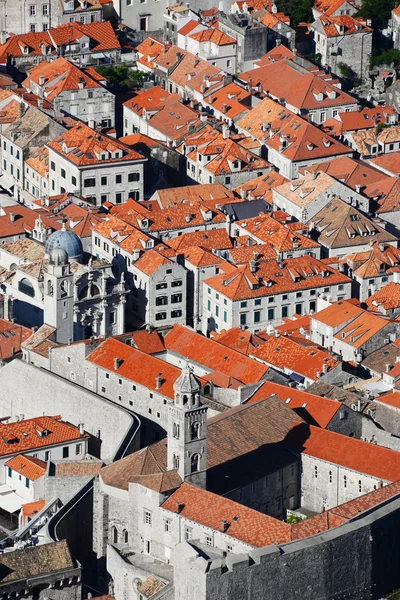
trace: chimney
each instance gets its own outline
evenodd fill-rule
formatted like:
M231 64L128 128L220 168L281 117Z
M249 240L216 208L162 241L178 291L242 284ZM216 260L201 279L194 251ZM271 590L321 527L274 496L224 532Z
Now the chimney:
M206 123L208 118L208 116L206 112L202 112L201 114L200 112L200 121L204 123Z
M117 357L115 357L114 360L114 369L116 372L119 368L121 364L121 359Z
M37 103L39 109L42 110L43 108L44 102L42 98L38 98Z
M84 431L84 423L79 423L79 432L81 436L83 436L85 432Z
M45 84L45 78L42 74L39 78L39 85L42 86Z
M324 363L323 366L323 372L325 375L328 371L328 367L329 368L328 364Z
M181 503L177 501L176 504L177 509L177 513L180 514L184 508L184 503Z
M379 251L382 252L384 252L385 247L383 242L380 242L378 248L379 246Z
M228 529L229 528L229 524L228 521L224 520L222 520L221 523L221 529L220 527L221 532L225 533Z
M229 139L230 134L229 127L225 122L222 127L222 131L223 139L225 140Z
M159 390L162 384L162 373L159 373L156 377L156 390Z
M361 193L361 186L360 184L356 184L355 189L356 193Z
M11 222L15 222L15 213L11 211L9 214L9 217Z

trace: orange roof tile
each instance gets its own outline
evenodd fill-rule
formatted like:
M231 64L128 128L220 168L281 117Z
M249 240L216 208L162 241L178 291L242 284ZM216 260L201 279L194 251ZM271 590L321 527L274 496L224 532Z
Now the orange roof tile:
M247 403L253 403L273 395L277 396L284 402L305 421L310 424L320 426L318 427L326 428L341 407L341 403L335 400L322 397L272 382L267 380L255 393Z
M67 423L56 417L43 416L11 423L0 423L0 456L32 451L34 449L81 439L88 434L80 435L79 428Z
M239 353L197 333L187 327L179 325L174 325L172 329L168 332L164 339L166 349L173 353L184 357L191 361L201 364L211 371L219 371L226 375L231 375L245 384L253 383L261 379L268 369L267 367Z
M227 522L226 535L239 540L252 546L261 547L272 544L277 544L290 541L290 525L228 499L194 486L188 483L183 483L160 507L170 512L177 513L182 517L201 524L206 527L221 531L223 521Z
M354 348L359 348L374 336L382 329L387 326L388 322L386 319L365 311L355 318L352 322L335 335L335 337L345 343L350 345Z
M26 455L19 455L14 457L5 463L5 466L13 470L22 475L31 481L35 481L41 477L46 473L47 463L43 461L33 457Z
M389 283L366 299L365 303L368 309L373 312L379 312L379 309L390 310L396 309L400 307L400 283L390 282Z
M330 327L335 328L350 320L353 320L360 315L364 314L363 309L345 300L340 300L319 311L312 316L313 319Z
M114 372L123 377L171 399L175 398L174 397L173 385L181 373L180 369L150 355L140 351L114 338L108 338L97 347L92 353L88 355L87 360L92 363L103 369ZM117 370L114 369L114 358L120 358L120 364ZM156 386L156 378L159 374L161 378L161 385L158 389Z
M289 337L281 336L278 337L272 336L252 352L251 356L271 366L275 366L282 370L288 369L310 379L315 380L324 373L324 367L329 371L338 365L339 361L336 360L326 352L313 347L306 347L294 341Z
M285 440L285 445L292 449L332 464L340 465L355 472L363 473L388 482L395 482L400 480L400 453L392 450L310 425L300 424L292 428Z
M22 514L25 519L29 518L27 517L32 517L38 513L44 508L46 503L45 500L38 500L36 501L22 504Z
M30 337L32 333L31 329L22 326L4 319L0 319L0 359L5 360L12 357L16 354L21 351L21 347L24 341ZM6 249L6 246L2 247Z

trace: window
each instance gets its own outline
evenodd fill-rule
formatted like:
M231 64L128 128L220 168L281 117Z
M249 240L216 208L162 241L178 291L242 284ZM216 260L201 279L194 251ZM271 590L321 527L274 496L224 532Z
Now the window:
M189 540L192 539L192 535L193 531L192 528L188 527L185 527L185 540Z
M347 477L345 474L343 480L344 488L347 488Z
M156 285L156 290L162 289L166 289L167 287L167 283L160 283Z
M115 177L115 183L117 184L121 184L122 182L122 174L117 174Z
M68 458L69 456L69 447L67 446L65 447L63 447L63 453L62 451L63 457L64 458Z
M173 425L173 437L177 439L181 438L180 437L180 424L174 422Z
M182 302L182 294L180 293L176 293L171 296L171 303L178 303Z
M71 176L71 181L72 185L76 186L77 185L77 181L75 176Z
M141 17L140 20L140 31L147 31L147 17Z
M199 454L196 453L191 456L191 473L194 473L199 471L200 469L200 458Z
M66 173L65 169L61 168L61 176L64 180L66 177Z
M174 469L178 470L180 462L179 457L177 454L174 454L173 457L173 463Z
M144 510L144 523L147 525L151 526L152 522L152 515L151 511L147 510Z
M223 319L226 324L227 321L227 311L224 310L223 313Z
M48 461L50 458L50 451L45 451L45 461Z
M274 320L275 316L274 318L274 310L275 310L274 308L270 308L269 310L268 308L268 320L270 321Z
M302 292L296 292L296 298L301 298L302 296Z
M107 176L102 176L101 179L101 185L103 186L107 185L108 181L108 180Z
M115 198L116 204L121 204L122 202L122 193L116 193Z
M210 536L206 536L205 541L206 541L206 545L208 546L212 546L212 537Z
M164 524L164 528L165 532L170 532L171 528L171 520L169 519L165 519Z
M136 182L140 181L140 173L129 173L128 176L128 182Z
M245 308L247 307L247 303L246 301L242 301L240 304L240 308Z
M195 440L200 438L200 423L198 422L194 422L191 426L191 440Z
M159 321L160 320L165 320L167 317L167 313L165 312L159 312L161 313L156 313L155 318L155 319Z
M360 479L358 483L359 492L361 493L362 491L362 483Z
M96 183L96 182L95 178L88 178L84 180L84 188L95 187Z
M261 312L259 311L255 311L254 314L254 323L256 323L260 322L261 318Z
M81 454L82 449L82 445L83 444L79 443L77 444L76 445L75 450L75 454L77 455Z
M26 476L25 481L25 487L28 488L30 487L30 481Z
M332 483L333 480L332 471L329 471L329 483Z
M245 313L241 313L243 314L240 314L240 324L242 325L246 325L247 315Z
M9 466L8 468L8 477L11 478L12 476L12 470Z
M316 465L314 468L314 477L317 478L318 478L318 468Z
M231 181L231 177L230 176L226 176L225 179L225 185L230 185Z
M111 535L113 543L117 543L118 541L118 532L116 527L114 525L111 530Z
M32 5L30 7L30 16L35 16L36 14L36 6Z
M175 310L171 311L171 318L177 318L182 316L182 310Z
M261 304L261 299L256 299L254 303L256 307L257 306L260 306Z
M111 324L115 324L116 322L116 311L111 311L109 317L109 323Z
M220 306L216 305L215 310L216 317L219 317L219 307Z
M176 280L171 282L171 287L178 287L182 286L182 280Z

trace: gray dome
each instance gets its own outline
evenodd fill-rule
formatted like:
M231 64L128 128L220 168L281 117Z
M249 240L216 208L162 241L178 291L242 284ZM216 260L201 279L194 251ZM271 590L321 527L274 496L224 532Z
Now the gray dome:
M183 394L190 394L199 392L201 390L201 386L199 382L193 372L193 368L186 364L180 375L174 384L174 391Z
M68 264L68 254L63 248L57 247L53 248L50 252L49 257L50 264L59 266L62 265Z
M57 231L50 235L45 244L45 253L50 256L52 250L57 248L65 250L69 259L80 259L83 253L83 247L80 238L72 231L65 229L65 224L62 229Z

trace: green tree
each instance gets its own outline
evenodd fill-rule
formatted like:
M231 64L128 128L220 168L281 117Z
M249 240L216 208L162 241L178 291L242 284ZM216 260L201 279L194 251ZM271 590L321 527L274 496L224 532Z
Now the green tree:
M391 17L391 12L395 5L396 0L363 0L361 7L355 16L360 16L366 19L370 19L374 29L384 29L387 25L388 22Z
M278 0L277 5L279 11L283 12L290 17L292 26L296 25L300 22L304 22L309 23L313 21L312 8L313 4L313 0Z

